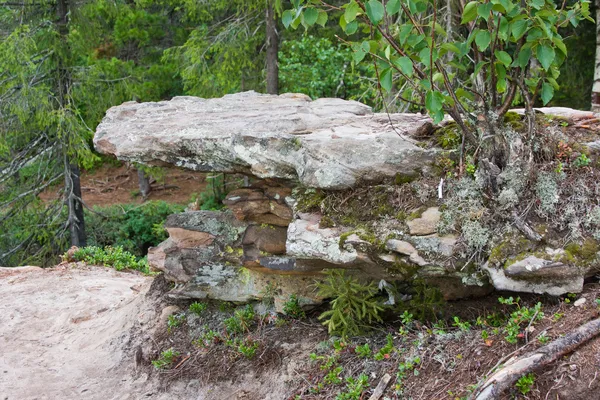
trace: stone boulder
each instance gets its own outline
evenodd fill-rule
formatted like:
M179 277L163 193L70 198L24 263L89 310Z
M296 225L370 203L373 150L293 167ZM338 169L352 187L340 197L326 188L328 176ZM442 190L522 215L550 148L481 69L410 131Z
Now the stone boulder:
M433 128L429 117L418 114L374 114L369 107L357 102L338 99L324 99L312 100L307 96L299 94L269 95L245 92L212 99L189 97L176 97L169 101L150 103L128 102L110 109L97 129L94 139L95 148L101 153L113 155L122 160L155 165L172 165L198 171L214 171L250 174L262 178L279 178L298 182L307 187L330 189L345 189L361 183L378 182L399 174L409 175L429 168L438 150L420 148L410 137L430 132Z

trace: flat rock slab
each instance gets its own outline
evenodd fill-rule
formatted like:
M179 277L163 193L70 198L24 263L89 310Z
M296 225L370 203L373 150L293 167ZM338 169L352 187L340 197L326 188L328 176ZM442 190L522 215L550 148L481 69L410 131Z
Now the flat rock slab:
M189 97L176 97L169 101L150 103L128 102L108 110L94 137L94 145L99 152L113 155L122 160L155 165L172 165L197 171L211 171L252 174L260 178L278 178L297 181L308 187L328 189L346 189L364 182L377 182L394 176L398 173L409 174L426 169L432 162L437 150L420 148L409 136L427 133L433 128L429 117L418 114L374 114L369 107L357 102L338 99L320 99L313 101L307 96L300 94L266 95L253 92L245 92L212 99Z

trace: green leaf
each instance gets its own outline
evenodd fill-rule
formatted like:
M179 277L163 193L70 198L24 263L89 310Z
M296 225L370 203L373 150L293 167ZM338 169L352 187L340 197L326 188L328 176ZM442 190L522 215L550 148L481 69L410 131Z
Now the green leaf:
M537 10L539 10L544 7L545 4L545 0L529 0L528 2L531 6Z
M550 45L544 44L540 44L536 49L536 57L540 62L540 63L545 70L549 69L556 56L555 51Z
M463 99L474 100L474 95L471 93L462 88L458 88L455 93L458 99Z
M497 49L494 53L496 58L503 64L507 67L509 67L512 62L512 58L511 57L508 53L504 51L498 51Z
M532 52L530 47L525 47L521 49L517 58L515 61L515 65L519 67L524 68L528 65L531 58Z
M566 56L567 54L567 49L562 39L558 36L554 36L552 40L555 46Z
M485 21L488 21L493 5L492 3L483 3L485 4L480 4L477 8L477 14L482 17Z
M361 45L362 50L367 53L369 53L371 51L371 47L369 41L363 41Z
M316 23L322 27L324 27L326 24L328 19L328 15L325 11L319 10L318 17Z
M443 105L444 97L440 92L432 91L428 91L426 95L425 104L429 112L434 113L437 111L442 109Z
M353 22L360 11L360 7L359 6L356 2L352 1L346 8L344 14L344 18L347 24Z
M489 63L486 61L480 61L476 66L473 73L474 76L477 76L483 67Z
M376 26L383 18L385 11L383 6L381 2L377 0L369 0L365 6L366 13L370 21Z
M393 69L389 68L385 70L381 73L380 79L380 83L382 87L386 92L390 93L392 89L392 70Z
M403 45L406 41L413 28L413 25L409 24L405 24L400 27L399 34L400 45L401 44Z
M410 58L403 56L405 57L400 57L394 61L394 63L403 73L409 77L411 77L413 73L413 64Z
M317 9L310 7L306 9L305 8L303 15L303 19L304 23L308 26L310 26L314 25L317 21L319 14Z
M353 54L353 60L355 64L357 64L361 62L365 57L367 53L361 49L357 49Z
M386 8L387 14L391 16L399 12L400 8L400 0L389 0L386 5Z
M464 8L461 21L461 24L464 24L474 20L477 18L478 11L477 7L479 3L476 1L469 1Z
M547 105L554 96L554 88L551 84L544 82L542 86L541 92L541 96L543 103L544 106Z
M358 29L358 22L355 20L346 25L345 32L347 35L351 35L355 33Z
M482 52L486 50L490 44L491 40L491 36L488 30L480 30L475 37L475 41L478 48Z
M511 23L511 31L513 36L515 40L519 40L525 33L527 31L529 22L528 20L518 20Z
M419 54L420 61L428 68L430 67L431 56L431 52L429 47L424 47Z
M282 23L287 30L295 18L296 14L294 10L287 10L283 12L282 17Z

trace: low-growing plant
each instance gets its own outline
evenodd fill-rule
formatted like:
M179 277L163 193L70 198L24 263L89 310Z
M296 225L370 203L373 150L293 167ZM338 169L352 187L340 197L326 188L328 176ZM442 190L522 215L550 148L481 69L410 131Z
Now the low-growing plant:
M209 329L207 325L204 325L203 330L204 331L201 336L197 339L193 341L193 344L201 347L208 348L210 345L215 344L222 340L221 335L216 331Z
M297 296L293 293L289 298L283 305L283 310L284 314L294 319L302 319L306 318L306 314L299 304Z
M519 392L524 395L528 394L531 390L535 382L535 376L532 372L528 374L523 376L517 381L515 385Z
M242 333L247 332L252 324L255 315L253 307L249 304L242 309L239 309L235 311L233 316L224 320L225 325L227 333L232 334L238 334Z
M372 351L368 343L363 344L365 345L357 345L355 349L355 353L360 357L363 358L367 358L371 357L372 353Z
M470 331L471 325L468 321L461 321L459 317L455 316L453 318L453 326L457 327L460 331L466 332Z
M181 313L181 314L170 314L167 320L167 329L168 333L171 333L174 328L177 328L181 326L181 325L185 320L185 314Z
M170 348L170 349L163 351L158 359L152 361L153 366L157 369L165 369L170 366L174 362L176 358L180 356L180 353Z
M546 332L542 332L537 338L537 339L540 343L545 345L546 344L550 341L550 337L548 336Z
M224 173L216 173L214 174L208 174L206 178L207 186L205 190L198 195L192 198L192 202L196 203L198 209L203 210L221 210L224 206L222 202L225 198L227 191L226 189L227 185Z
M316 284L320 296L333 299L330 304L332 308L320 315L319 319L324 320L323 325L327 326L328 330L330 334L335 333L339 334L343 337L360 333L362 329L373 322L382 320L379 314L383 309L379 304L375 296L378 291L377 287L374 283L364 284L358 282L355 278L346 276L344 270L329 270L325 280Z
M408 358L403 362L399 363L396 378L396 383L395 390L396 388L396 393L402 395L404 386L404 381L407 377L411 371L414 375L418 375L418 370L415 369L420 365L421 361L420 357L416 356L418 357Z
M591 162L591 161L587 156L586 154L581 154L574 160L572 165L576 168L579 168L588 166Z
M390 358L391 354L394 350L394 346L392 334L388 334L386 337L386 344L375 354L374 359L378 361L379 361Z
M516 343L521 334L521 327L526 323L531 324L534 322L542 319L544 315L541 309L543 305L539 302L533 307L521 307L520 302L520 298L513 299L512 296L507 299L500 297L499 301L501 304L517 306L517 310L511 313L505 326L504 331L506 334L505 339L512 344Z
M199 316L207 309L207 303L201 302L193 302L189 307L189 311Z
M242 339L238 338L234 339L230 339L226 341L226 345L233 348L248 359L252 359L256 354L256 352L259 347L259 343L249 338Z
M137 270L147 274L149 273L149 269L147 261L145 258L139 259L134 255L129 252L124 250L121 246L117 246L113 247L109 246L102 248L94 246L89 246L80 248L73 253L73 258L78 261L83 261L89 264L97 265L101 265L114 268L118 271L129 269Z
M345 391L341 393L336 396L336 400L360 400L363 393L369 386L368 380L368 376L362 372L357 378L349 377L346 378L346 387Z

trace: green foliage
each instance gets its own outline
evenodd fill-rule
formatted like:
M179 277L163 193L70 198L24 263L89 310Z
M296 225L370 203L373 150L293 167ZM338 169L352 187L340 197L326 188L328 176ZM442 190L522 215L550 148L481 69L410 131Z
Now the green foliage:
M515 382L515 386L519 391L520 393L524 395L528 394L531 390L535 382L535 375L532 373L528 373L530 374L525 375L518 379L516 383Z
M394 350L393 338L391 334L386 335L386 344L374 355L374 359L378 361L384 360L389 358Z
M453 319L453 326L457 327L460 331L466 332L470 331L471 325L468 321L461 321L459 317L458 316L454 316Z
M249 331L254 319L254 308L250 305L248 305L242 309L239 309L235 311L233 316L224 320L226 331L230 334L240 334Z
M283 310L284 314L294 319L302 319L306 318L306 314L299 304L296 294L292 294L289 299L283 305Z
M385 5L379 0L348 0L342 7L345 13L339 20L353 51L353 64L372 63L376 66L376 75L382 90L390 94L397 93L403 101L426 109L435 122L440 122L446 112L461 126L463 137L469 138L473 131L461 116L478 108L483 100L483 117L492 132L498 116L502 116L516 99L530 99L540 95L545 105L549 102L558 86L559 69L567 55L567 50L559 30L568 25L577 26L582 19L591 20L588 0L578 1L566 7L557 8L554 3L532 0L522 2L514 0L501 1L473 0L464 5L460 28L447 33L435 17L438 11L436 2L419 0L405 4L392 0ZM307 0L292 1L293 10L288 10L288 25L294 28L301 24L311 27L316 21L305 18ZM531 110L532 101L526 101L526 107ZM530 64L533 58L540 64ZM332 12L324 6L321 11Z
M172 365L176 358L180 356L180 353L170 348L170 349L163 351L158 359L152 361L153 366L157 369L165 369Z
M182 313L178 314L170 314L167 320L167 329L168 333L171 333L173 329L180 327L185 320L185 314Z
M518 297L514 300L512 296L506 299L502 297L498 299L501 304L518 307L517 309L511 313L504 329L506 341L512 344L517 343L519 336L520 338L522 326L526 324L531 325L535 322L543 318L544 314L541 310L543 305L539 302L533 307L523 307L519 304L521 299Z
M168 237L163 225L167 217L172 214L183 211L182 206L167 203L163 201L150 201L140 205L114 205L106 207L95 207L93 212L86 212L88 244L96 246L121 246L126 250L138 256L145 256L149 247L157 245Z
M207 309L208 306L207 303L201 302L193 302L189 307L189 311L199 316L201 316L203 312Z
M346 377L346 386L345 390L336 396L336 400L360 400L364 391L369 388L368 377L366 374L362 373L356 378L350 377Z
M328 270L326 279L322 282L316 284L319 295L325 298L331 298L331 309L321 314L318 319L324 320L323 325L327 326L330 334L336 333L344 337L360 333L363 328L375 321L381 321L379 314L383 309L379 304L375 296L378 291L377 287L374 283L362 284L352 277L346 276L344 270Z
M145 258L139 259L134 255L125 250L120 246L108 246L103 248L95 246L86 246L88 247L79 248L73 255L74 259L78 261L83 261L92 265L102 265L114 268L118 271L129 269L137 270L147 274L149 273L149 269L147 261Z
M224 206L222 202L226 196L225 175L221 173L217 174L208 174L206 178L208 184L205 190L199 194L197 198L191 200L197 203L198 209L205 210L221 210Z
M587 154L581 154L574 160L572 165L576 168L579 168L588 166L591 162L591 160L585 155Z
M369 77L375 75L372 66L361 65L357 68L352 68L351 63L352 52L349 48L334 44L327 38L318 38L311 35L304 35L300 39L283 41L279 54L279 79L281 92L302 93L309 95L313 99L325 97L338 97L359 100L368 104L373 103L375 94L370 83L364 81L361 76Z
M233 348L248 359L252 359L256 354L256 352L259 347L259 343L249 338L242 339L238 338L233 339L226 340L226 345Z
M206 348L223 340L223 339L219 333L213 330L208 328L208 325L203 325L203 332L201 336L197 339L193 341L193 344L201 347Z
M357 345L355 349L355 353L360 357L363 358L367 358L371 357L372 353L372 351L368 343L363 344L365 345Z

